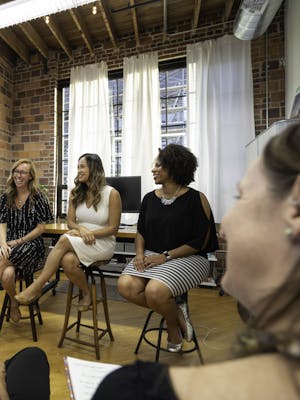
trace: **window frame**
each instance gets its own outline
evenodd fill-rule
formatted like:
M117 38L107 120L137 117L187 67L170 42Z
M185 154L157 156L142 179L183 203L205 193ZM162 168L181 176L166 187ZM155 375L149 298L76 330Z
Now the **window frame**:
M62 167L63 153L62 155L63 147L63 88L70 86L70 79L59 80L57 87L57 102L56 106L57 110L57 146L56 150L57 154L57 191L56 195L57 207L57 217L65 218L67 216L62 211L62 204L63 200L62 198L63 190L67 190L67 185L62 183ZM182 57L184 58L172 59L159 62L159 72L168 71L173 69L182 68L186 68L186 58ZM117 70L113 70L108 72L108 80L123 78L123 72L122 68ZM119 175L117 170L112 164L112 170L116 177ZM161 138L166 137L167 139L167 135L162 133L162 128L161 131ZM112 138L112 141L116 140L116 137ZM114 154L114 150L112 153ZM123 102L122 107L123 109ZM113 165L113 159L112 162Z

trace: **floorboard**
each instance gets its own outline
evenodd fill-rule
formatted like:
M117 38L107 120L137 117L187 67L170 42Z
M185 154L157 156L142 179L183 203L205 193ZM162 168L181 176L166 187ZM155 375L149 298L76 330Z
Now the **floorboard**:
M89 347L76 344L66 340L62 348L57 347L63 323L66 297L64 292L58 291L55 296L50 293L45 294L40 301L40 305L44 323L42 326L37 325L38 337L38 342L34 343L31 335L30 320L22 319L18 324L4 321L0 336L0 358L4 360L10 357L17 351L25 347L35 345L40 347L47 353L51 370L51 400L69 399L69 395L65 375L63 357L70 356L95 361L94 349ZM196 288L190 291L189 300L191 317L195 328L205 363L209 363L221 361L228 359L231 347L237 332L243 329L244 325L237 312L236 303L229 295L220 296L217 289ZM135 361L137 356L133 353L146 317L148 310L139 307L124 301L109 300L110 319L115 341L110 343L109 337L104 337L100 343L101 361L123 365ZM162 353L159 361L173 365L192 365L199 364L197 354L195 352L182 355L166 353ZM141 346L138 358L142 360L154 360L155 350L144 342ZM90 312L86 312L83 317L88 321L91 316ZM4 291L0 291L0 305L3 301ZM23 316L27 311L27 307L21 307ZM99 319L101 322L102 316L100 311Z

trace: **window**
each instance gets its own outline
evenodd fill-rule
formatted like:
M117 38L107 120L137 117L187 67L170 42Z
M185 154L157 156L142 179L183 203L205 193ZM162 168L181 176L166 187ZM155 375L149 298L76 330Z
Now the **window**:
M122 144L122 127L123 105L123 80L121 72L118 74L109 76L109 89L111 101L111 110L113 117L113 122L114 134L112 137L112 167L111 165L112 172L111 176L117 176L121 175L121 166Z
M185 145L186 141L186 131L187 109L187 93L186 89L187 85L186 74L186 70L185 66L173 68L160 68L159 78L160 80L160 90L161 112L161 134L162 146L163 148L170 143L176 143Z
M186 144L187 97L187 77L186 72L185 59L160 63L159 68L160 93L161 111L161 144L163 148L170 143ZM61 134L60 140L58 140L58 190L57 197L58 201L57 208L59 216L65 216L67 211L67 201L68 152L69 116L69 82L62 82L59 89L58 112L58 130ZM111 99L111 109L114 131L112 137L112 159L111 172L107 175L116 176L121 176L122 138L123 96L123 82L122 71L109 73L109 88Z
M57 130L60 134L58 136L57 144L58 154L57 158L58 166L57 189L57 216L65 216L67 212L68 200L67 186L68 168L68 148L69 126L69 81L62 81L58 87L57 92Z

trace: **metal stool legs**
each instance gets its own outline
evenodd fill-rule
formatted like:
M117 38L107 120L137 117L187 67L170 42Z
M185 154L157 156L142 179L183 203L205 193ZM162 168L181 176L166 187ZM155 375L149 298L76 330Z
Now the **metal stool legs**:
M143 340L148 344L156 349L155 361L157 362L159 361L160 351L168 352L168 350L161 346L162 334L166 329L164 326L165 319L161 318L159 326L160 327L148 328L149 323L154 312L152 309L148 314L134 353L138 354L141 344ZM198 342L195 331L193 327L193 336L192 341L194 345L190 348L186 350L182 350L179 354L191 353L192 352L197 351L200 363L204 365L204 362ZM154 331L158 331L157 340L155 344L154 341L148 339L147 334Z
M58 347L62 346L65 339L81 344L95 348L96 355L96 359L100 359L99 341L105 334L109 335L111 341L114 340L110 324L107 299L105 279L101 271L97 268L88 267L84 269L88 278L91 282L91 293L92 301L91 305L92 317L92 325L81 323L82 313L83 312L77 311L77 320L69 325L69 319L73 300L78 297L81 298L81 294L79 291L79 295L73 295L74 286L72 282L69 283L64 324L60 340L59 339ZM75 327L76 329L76 336L78 336L80 331L80 327L84 327L93 330L93 343L82 340L80 338L76 337L67 336L67 332ZM97 304L102 302L106 327L107 328L103 329L98 327L97 309ZM100 277L101 293L101 298L97 298L97 289L95 276L95 272Z

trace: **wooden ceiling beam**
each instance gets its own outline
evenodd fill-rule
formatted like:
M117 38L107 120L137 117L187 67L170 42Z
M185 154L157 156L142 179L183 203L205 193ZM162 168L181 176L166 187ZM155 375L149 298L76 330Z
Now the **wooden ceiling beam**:
M194 16L193 18L192 29L197 29L199 21L200 16L201 4L202 0L195 0Z
M45 22L48 27L58 42L70 59L71 60L73 59L72 55L72 51L67 41L61 32L59 28L55 22L53 16L50 16L48 22L46 22L46 16L44 19Z
M30 64L30 53L28 47L23 43L19 40L14 32L11 28L0 29L0 36L7 44L9 46L16 52L18 56L28 64Z
M26 36L31 43L35 46L45 59L48 59L49 54L49 50L46 44L40 36L29 22L26 22L19 25L20 28Z
M226 0L224 8L223 19L223 21L228 21L229 17L231 13L232 8L234 3L234 0Z
M85 22L80 14L76 8L69 10L70 13L76 25L76 26L80 32L83 39L87 47L91 54L92 55L94 55L94 50L91 38Z
M115 32L113 26L113 25L109 11L104 0L98 0L97 5L98 3L99 7L103 20L111 41L112 42L114 47L117 47L117 42Z
M163 41L165 42L167 34L167 0L164 0L163 3Z
M137 47L138 46L140 46L139 30L138 25L137 15L135 5L135 0L130 0L131 12L133 24L134 29L134 33Z

